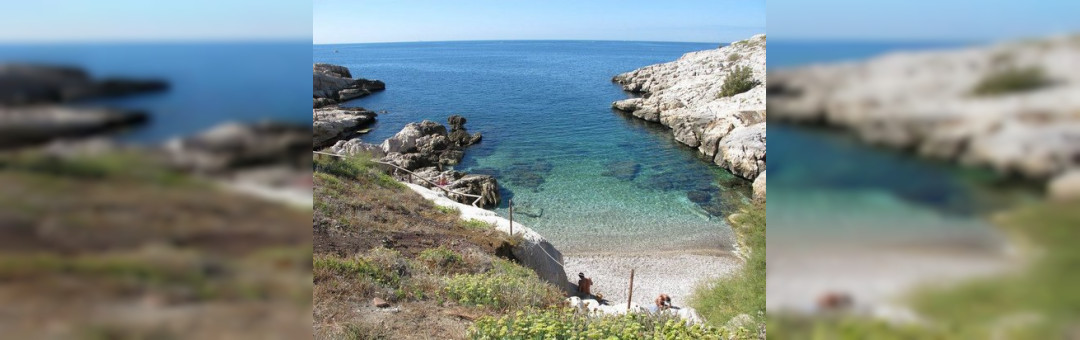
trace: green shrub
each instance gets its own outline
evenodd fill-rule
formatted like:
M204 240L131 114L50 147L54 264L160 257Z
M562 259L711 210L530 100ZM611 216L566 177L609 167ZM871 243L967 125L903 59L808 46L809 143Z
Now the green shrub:
M742 93L747 92L761 83L753 78L753 72L751 68L747 66L738 66L730 73L729 73L725 79L718 96L720 98L733 96Z
M458 266L464 263L462 256L450 249L440 246L441 247L426 249L419 254L419 258L430 265L443 268Z
M562 300L562 294L553 286L543 282L529 269L512 264L506 261L496 261L494 269L486 273L478 274L459 274L447 279L443 290L447 298L463 305L474 306L483 306L503 310L509 309L518 310L533 307L546 307L554 305Z
M1042 87L1050 83L1044 71L1040 66L1022 68L1010 67L990 73L979 82L971 92L977 96L989 96L1028 91Z
M728 56L727 61L732 63L736 62L741 59L741 55L738 53L733 53Z
M460 210L457 209L453 207L439 206L437 204L436 209L438 211L446 214L459 215L460 215Z
M398 285L401 281L401 271L394 267L383 265L383 266L362 256L356 256L347 259L334 256L324 255L313 257L313 271L326 271L333 274L343 276L364 277L369 278L379 283L392 286Z
M518 312L513 315L505 315L501 317L485 317L477 320L468 331L468 337L472 339L651 339L752 339L757 337L751 331L743 330L732 332L725 329L699 325L688 325L673 315L659 315L635 313L621 315L589 316L577 313L570 309L549 309L544 311Z
M464 227L470 229L487 229L492 228L493 225L491 223L479 220L469 220L465 221L462 221L461 224Z
M756 204L745 209L732 227L739 237L742 245L749 252L749 256L741 271L732 276L709 282L697 287L691 298L692 304L699 313L712 324L718 326L741 314L745 314L756 317L765 311L766 255L765 243L766 237L766 209L764 204Z
M316 154L313 158L313 170L318 173L319 172L328 174L339 177L350 179L366 179L381 187L386 188L404 188L404 185L398 182L378 168L370 155L366 154L359 154L348 157L336 157ZM361 183L367 183L368 181L361 181Z

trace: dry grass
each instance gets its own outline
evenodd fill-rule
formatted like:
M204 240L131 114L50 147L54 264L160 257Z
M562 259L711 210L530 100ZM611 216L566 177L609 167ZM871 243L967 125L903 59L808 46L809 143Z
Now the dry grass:
M160 167L134 153L107 154L96 158L55 159L30 152L0 156L0 299L6 302L0 309L0 328L11 338L188 338L226 337L242 339L284 334L299 336L311 330L303 318L310 310L310 247L303 226L310 212L220 191L209 184Z
M374 163L361 159L339 159L331 157L315 157L315 198L313 222L314 258L313 267L314 330L317 338L338 339L364 338L427 339L463 338L472 318L487 315L502 315L509 304L488 305L462 302L447 289L465 278L514 278L513 299L506 294L488 294L486 290L469 292L492 300L511 301L514 306L546 306L561 300L562 296L551 286L540 281L530 270L498 257L496 253L505 254L513 239L487 225L460 221L458 212L451 209L440 209L386 176ZM372 298L388 300L399 312L391 313L372 306Z

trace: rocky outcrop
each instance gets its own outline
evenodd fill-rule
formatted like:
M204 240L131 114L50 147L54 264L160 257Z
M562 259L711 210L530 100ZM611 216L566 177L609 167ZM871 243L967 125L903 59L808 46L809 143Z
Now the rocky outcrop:
M381 144L381 151L385 154L384 161L390 162L409 170L432 166L441 167L445 165L457 165L464 156L464 148L477 142L481 139L480 134L468 135L464 129L465 118L456 115L450 117L449 121L454 128L453 132L466 137L451 139L445 126L428 120L417 123L409 123L399 132Z
M171 166L187 171L204 174L220 174L242 168L265 165L289 165L306 168L302 163L310 160L307 137L307 127L301 125L273 122L265 122L245 124L232 122L221 124L197 135L169 140L161 148Z
M147 114L140 112L109 109L98 109L76 108L57 106L33 106L29 107L0 107L0 148L20 147L42 143L59 138L82 137L117 129L145 123L147 119Z
M168 84L160 80L143 80L120 78L94 79L84 70L72 67L23 64L0 65L0 106L11 106L48 103L52 104L69 102L86 99L120 96L138 93L161 91L168 88Z
M163 81L126 79L122 78L94 79L84 70L72 67L20 64L0 65L0 148L21 147L40 144L59 139L88 136L142 124L148 120L148 115L142 112L129 110L62 106L67 103L82 100L119 96L139 93L165 90L169 86Z
M1003 173L1037 179L1049 179L1080 168L1080 90L1080 66L1073 61L1080 60L1080 45L1075 37L1057 37L983 47L941 51L894 53L865 61L812 66L769 72L769 106L773 111L773 118L798 123L825 124L849 129L866 142L912 151L923 156L969 165L988 167Z
M401 173L397 176L400 180L442 192L449 198L457 202L470 205L476 202L477 207L492 207L498 205L501 199L497 180L492 176L488 175L472 174L451 170L440 172L436 167L428 167L414 171L415 176L409 176ZM475 197L464 196L456 193L461 193L480 196L479 200ZM435 189L437 185L452 192L447 192L441 189ZM417 177L428 179L426 181Z
M676 140L698 150L718 165L741 177L752 180L765 170L765 81L766 39L764 35L759 35L717 49L689 53L674 62L654 65L616 76L612 79L626 90L643 96L614 102L612 108L644 120L656 122L671 128ZM725 97L719 95L725 80L739 67L748 67L758 85L745 92Z
M378 80L370 80L359 78L353 79L349 70L342 66L327 64L313 64L313 108L317 108L343 102L365 96L375 91L385 90L385 84Z
M354 107L332 107L326 108L313 109L312 145L314 149L319 149L339 140L346 139L357 133L359 128L366 126L374 122L377 114L364 108Z

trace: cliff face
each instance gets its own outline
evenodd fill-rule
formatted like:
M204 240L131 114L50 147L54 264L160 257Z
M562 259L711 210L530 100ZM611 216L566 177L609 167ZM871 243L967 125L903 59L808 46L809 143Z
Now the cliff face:
M657 122L671 128L676 140L697 149L718 165L743 178L754 180L765 171L766 131L765 119L766 95L765 85L766 63L766 35L759 35L717 49L688 53L674 62L653 65L615 76L613 80L625 90L642 96L614 102L611 107L648 121ZM721 95L726 79L737 76L739 68L746 68L749 73L747 91L731 95Z
M863 62L811 66L769 73L769 105L778 119L836 126L850 129L865 141L914 151L921 155L969 165L990 167L1001 172L1039 179L1057 177L1080 168L1080 80L1080 37L1075 36L1002 44L993 46L945 51L894 53Z

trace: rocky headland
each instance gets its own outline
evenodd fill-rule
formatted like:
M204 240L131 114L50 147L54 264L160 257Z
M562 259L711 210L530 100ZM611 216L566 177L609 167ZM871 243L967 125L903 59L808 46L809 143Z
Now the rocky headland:
M95 79L82 69L64 66L21 64L0 65L0 148L14 148L38 145L59 139L87 137L145 123L149 116L142 111L66 105L81 101L162 91L168 89L168 84L162 80L117 78Z
M385 90L385 83L378 80L371 80L359 78L353 79L349 69L342 66L327 64L313 64L313 108L317 108L341 103L353 99L362 97L377 91Z
M891 53L865 61L811 66L769 72L768 106L774 110L773 119L796 123L835 126L850 130L866 142L911 151L922 156L966 165L991 168L1001 173L1050 183L1051 196L1061 199L1080 196L1080 185L1075 184L1080 164L1080 68L1080 35L1049 38L939 51Z
M673 62L653 65L615 76L612 80L639 97L617 101L612 104L613 108L644 120L659 123L671 129L676 140L696 149L716 164L745 179L756 180L765 170L766 138L766 64L766 35L758 35L717 49L688 53ZM746 75L744 91L732 94L724 93L725 81L740 75L740 70ZM759 192L764 195L764 188Z

